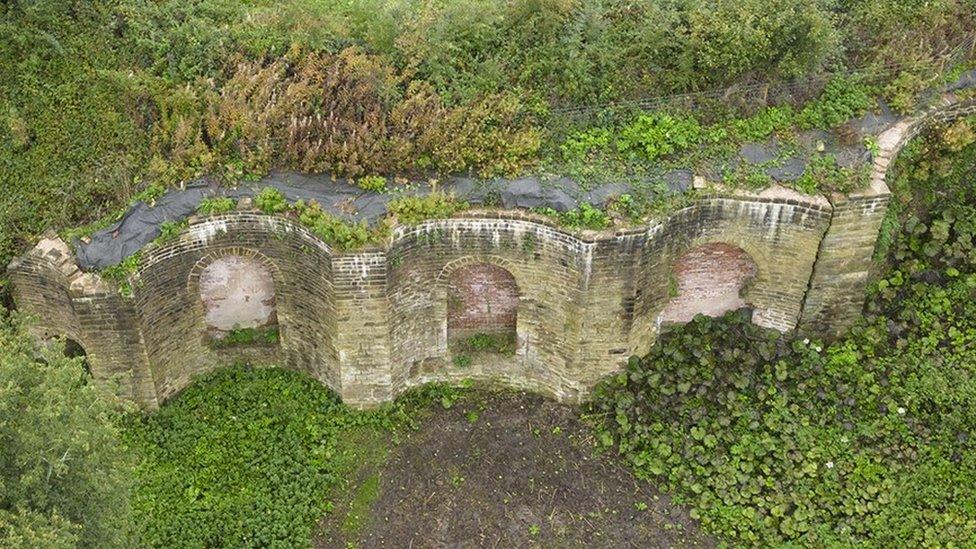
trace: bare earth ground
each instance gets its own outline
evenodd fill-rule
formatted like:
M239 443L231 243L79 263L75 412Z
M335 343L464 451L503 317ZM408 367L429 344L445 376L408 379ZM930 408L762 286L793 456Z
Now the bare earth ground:
M663 547L714 546L714 541L703 534L684 508L678 507L647 482L640 481L609 457L594 457L590 437L574 409L529 394L475 392L447 409L436 409L418 430L404 435L396 445L386 441L363 441L363 463L374 463L363 467L358 479L336 498L335 508L321 523L313 543L318 547L386 547L409 548L432 547Z

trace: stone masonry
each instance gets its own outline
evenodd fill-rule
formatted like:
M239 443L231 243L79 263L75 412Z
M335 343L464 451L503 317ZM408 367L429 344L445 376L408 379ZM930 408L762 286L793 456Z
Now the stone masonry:
M900 122L882 134L869 189L848 196L810 197L776 186L759 193L720 192L639 229L571 234L539 216L517 211L468 211L454 218L397 227L384 248L339 253L292 219L245 210L207 217L193 217L178 238L145 246L128 296L97 274L80 271L69 248L52 234L9 266L17 307L35 317L38 337L68 337L85 348L96 383L152 409L212 369L240 360L301 370L336 391L350 405L367 408L390 400L411 387L433 381L484 379L547 394L561 401L580 402L600 379L621 369L630 355L646 353L665 324L697 311L712 314L743 304L751 307L754 323L771 328L830 336L844 330L860 313L875 242L889 200L885 174L898 151L925 123L976 113L974 102L945 102L919 117ZM449 332L515 329L516 353L468 363L456 360L448 346ZM225 329L240 321L256 325L274 320L279 334L278 344L230 350L213 345L207 330ZM261 300L260 306L226 305L215 314L213 303L235 295ZM240 281L240 268L262 273L259 281Z

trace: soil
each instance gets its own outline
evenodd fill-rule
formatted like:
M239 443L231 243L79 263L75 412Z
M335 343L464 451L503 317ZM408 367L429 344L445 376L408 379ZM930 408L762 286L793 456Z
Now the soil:
M685 508L676 505L650 483L637 479L612 457L595 455L593 442L576 409L531 394L475 392L455 403L450 409L435 409L417 430L402 435L397 443L390 445L388 459L371 467L364 467L354 488L337 500L333 511L323 520L313 541L316 547L385 547L408 548L435 547L714 547L715 541L702 533Z

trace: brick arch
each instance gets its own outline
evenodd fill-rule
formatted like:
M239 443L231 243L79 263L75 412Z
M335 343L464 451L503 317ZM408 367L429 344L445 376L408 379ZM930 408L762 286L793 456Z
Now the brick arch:
M431 297L433 301L433 314L439 326L436 349L432 356L450 357L451 353L449 349L449 309L448 302L452 275L472 266L483 265L490 265L504 271L514 282L514 295L519 307L524 304L525 290L521 273L516 262L498 256L485 254L486 255L469 255L452 260L443 266L433 280ZM514 331L516 350L517 355L523 352L528 336L521 311L516 311L514 315Z
M273 303L265 305L268 309L264 314L264 325L278 325L278 319L277 315L279 294L278 289L282 285L280 269L272 260L263 254L250 248L228 247L215 250L198 260L191 269L187 279L187 287L190 295L194 297L197 315L204 323L205 331L210 332L228 331L231 327L219 319L207 317L214 311L207 306L204 287L205 275L210 267L221 260L231 258L241 258L255 263L267 273L270 278L270 288L268 292ZM251 315L258 314L252 311Z
M675 293L660 314L659 321L666 323L682 323L690 321L695 315L720 316L726 312L748 306L744 291L757 276L760 267L752 256L742 248L725 242L710 242L693 247L676 259L672 265L672 289Z
M486 262L475 262L466 264L451 271L445 282L447 305L447 329L449 341L481 333L510 335L514 338L516 332L520 297L519 287L513 274L508 270L494 263Z
M446 264L440 271L435 282L439 287L444 288L452 274L458 270L474 264L491 264L503 269L512 275L518 284L517 269L515 263L502 257L491 255L473 255L456 259Z

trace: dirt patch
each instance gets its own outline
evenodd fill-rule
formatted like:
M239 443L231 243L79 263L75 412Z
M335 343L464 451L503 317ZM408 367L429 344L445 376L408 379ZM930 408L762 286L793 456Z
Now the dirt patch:
M408 433L393 448L385 464L366 469L345 494L321 525L315 541L317 547L505 547L548 546L678 547L714 545L714 541L703 535L686 510L673 504L668 497L658 493L651 483L638 480L610 457L594 457L589 433L573 409L527 393L477 393L465 397L448 409L436 409L417 431ZM352 529L348 516L355 515Z

